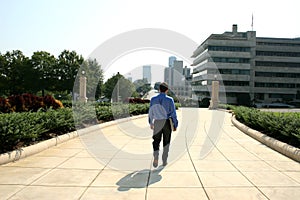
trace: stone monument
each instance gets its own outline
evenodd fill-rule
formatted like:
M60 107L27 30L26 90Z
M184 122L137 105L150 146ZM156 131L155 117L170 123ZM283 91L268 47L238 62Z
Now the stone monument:
M88 98L86 96L86 80L88 79L84 76L85 72L83 70L82 72L82 76L80 76L80 86L79 97L79 101L82 102L86 103Z
M209 109L216 109L218 108L219 100L219 81L215 80L213 81L212 82L212 88L211 97Z

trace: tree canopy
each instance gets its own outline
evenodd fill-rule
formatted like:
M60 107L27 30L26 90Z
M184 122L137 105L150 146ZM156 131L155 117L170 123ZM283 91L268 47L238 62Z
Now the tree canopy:
M80 70L85 72L84 76L87 78L87 96L89 100L93 100L101 98L104 94L105 97L114 101L122 101L129 97L143 95L151 89L149 84L142 80L138 80L134 84L122 75L118 73L110 78L104 83L104 75L100 65L96 59L85 59L74 51L65 50L57 57L45 51L37 51L33 53L31 57L26 57L21 50L14 50L3 54L0 53L0 96L4 97L26 93L39 94L45 95L49 92L53 94L64 94L68 95L71 91L79 93L79 78L82 74L77 72Z
M133 83L136 89L136 93L137 92L139 97L143 97L145 94L151 90L151 86L150 83L148 83L147 79L139 79L135 81L133 82L135 83Z
M40 51L34 52L30 58L25 56L21 50L14 50L10 52L8 51L4 54L0 54L0 96L6 96L27 93L31 93L35 94L41 90L43 95L45 90L59 92L68 92L72 91L75 79L78 71L84 60L82 56L73 51L64 50L57 58L45 51Z
M114 75L105 82L104 87L104 94L108 99L112 99L113 103L114 102L124 101L127 98L132 96L132 95L135 91L135 86L127 79L125 79L125 77L119 73L115 74L117 75Z

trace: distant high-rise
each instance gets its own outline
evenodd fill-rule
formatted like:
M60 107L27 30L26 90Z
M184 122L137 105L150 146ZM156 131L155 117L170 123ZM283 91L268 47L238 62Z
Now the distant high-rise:
M186 66L183 69L183 61L176 60L176 57L172 56L174 57L169 57L169 67L164 68L164 81L168 83L173 93L179 98L190 98L191 96L191 87L189 83L189 82L191 78L190 71L191 69Z
M181 86L183 82L182 80L183 78L183 61L181 61L175 60L173 64L173 68L174 70L172 76L173 74L172 79L172 85L175 86Z
M173 67L174 60L175 62L177 58L175 56L171 56L170 58L169 56L169 67Z
M191 76L191 71L190 73L191 69L186 66L185 67L184 69L183 67L183 74L186 78Z
M144 66L143 67L143 79L144 79L148 80L146 81L151 84L151 66L150 65L146 65Z
M172 80L173 70L175 69L168 67L167 66L164 70L164 82L168 83L169 86L173 85L172 84Z

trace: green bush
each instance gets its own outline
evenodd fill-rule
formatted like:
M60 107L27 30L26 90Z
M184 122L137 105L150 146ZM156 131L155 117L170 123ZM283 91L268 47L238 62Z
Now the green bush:
M110 121L110 120L122 118L127 117L134 115L144 114L148 113L149 108L149 104L147 103L145 104L115 104L108 106L106 105L102 106L96 105L96 109L97 119L100 121Z
M234 112L236 116L236 119L248 126L265 134L282 141L297 147L300 147L300 113L293 112L289 113L271 112L267 112L252 108L242 107L235 107Z
M98 103L78 103L73 104L72 108L49 109L47 110L41 109L36 112L17 112L0 114L0 153L6 152L44 140L59 135L75 130L75 128L82 128L99 122L103 122L134 115L147 114L149 109L149 103L145 104L113 104L115 105Z
M71 109L61 108L63 109L54 110L50 109L46 111L13 113L7 114L0 114L0 153L10 151L18 148L22 146L26 146L41 140L47 139L53 136L69 132L75 129Z
M77 130L79 128L80 128L84 127L88 125L97 123L96 113L95 108L95 103L87 102L89 103L75 102L72 107L74 120L76 125Z

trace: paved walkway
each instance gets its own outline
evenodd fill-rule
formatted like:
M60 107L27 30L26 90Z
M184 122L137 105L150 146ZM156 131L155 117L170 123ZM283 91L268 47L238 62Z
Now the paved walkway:
M299 163L289 159L254 140L234 127L231 122L231 114L221 111L211 111L204 109L182 108L178 113L180 125L179 130L173 133L168 166L153 169L152 162L151 131L148 126L146 117L131 120L103 128L94 128L80 137L46 150L33 156L15 162L0 166L0 199L52 199L132 199L163 200L173 199L231 199L299 199L300 193L300 167Z

